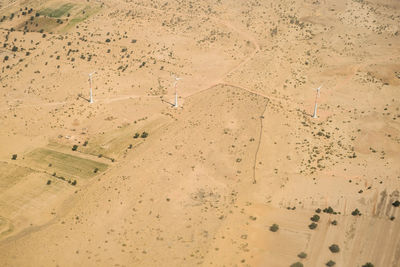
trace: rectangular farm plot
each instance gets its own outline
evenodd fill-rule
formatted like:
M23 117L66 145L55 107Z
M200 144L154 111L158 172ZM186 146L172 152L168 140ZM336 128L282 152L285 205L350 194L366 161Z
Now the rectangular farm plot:
M74 5L70 3L66 3L68 4L64 4L59 7L54 9L50 8L46 8L40 11L39 13L40 15L44 15L49 17L58 18L66 14Z
M9 188L16 184L22 179L34 171L31 169L4 162L0 162L0 193L8 188Z
M81 157L64 153L53 150L43 148L39 148L31 152L26 156L27 164L33 168L38 168L47 172L50 174L56 173L57 176L62 176L68 179L74 177L88 178L93 176L100 172L107 170L108 165L103 163L88 159L82 158Z

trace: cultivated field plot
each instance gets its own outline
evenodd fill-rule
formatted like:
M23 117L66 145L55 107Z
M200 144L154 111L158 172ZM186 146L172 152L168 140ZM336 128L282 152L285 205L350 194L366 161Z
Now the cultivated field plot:
M92 160L83 158L49 149L43 148L38 148L31 152L26 155L24 163L35 168L45 171L50 174L56 173L57 176L62 176L66 178L74 177L87 178L94 176L97 172L101 172L106 170L108 166L106 164Z
M11 187L16 184L21 180L28 175L33 172L33 170L28 168L22 167L4 162L0 162L0 193L10 187Z

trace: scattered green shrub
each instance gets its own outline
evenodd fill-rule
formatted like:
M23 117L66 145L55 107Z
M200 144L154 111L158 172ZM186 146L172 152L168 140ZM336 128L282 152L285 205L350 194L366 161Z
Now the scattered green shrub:
M329 248L329 250L333 253L338 253L340 250L339 246L335 244L332 244Z
M314 222L312 222L309 226L308 225L309 229L313 230L313 229L317 228L317 224Z
M17 158L17 154L13 154L11 159L14 160L18 159Z
M361 266L364 267L374 267L374 265L372 263L368 262L365 264Z
M326 266L331 267L335 265L336 263L334 261L330 260L326 263Z
M303 267L304 266L301 262L298 262L294 263L291 265L289 266L292 267Z
M320 218L320 216L316 214L314 215L310 218L312 220L310 221L317 222L318 222Z
M141 134L141 138L147 138L148 137L148 133L147 132L144 132Z
M78 145L74 145L73 144L72 151L76 151L78 147Z
M302 259L305 259L307 256L308 255L304 252L302 252L297 255L297 256Z
M279 229L279 225L275 224L271 225L273 226L269 226L271 227L269 228L271 232L277 232Z

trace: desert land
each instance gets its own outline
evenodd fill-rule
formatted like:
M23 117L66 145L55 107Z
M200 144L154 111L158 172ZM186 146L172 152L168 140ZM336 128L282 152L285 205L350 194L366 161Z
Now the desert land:
M396 0L248 0L192 0L0 0L0 266L234 266L299 267L303 266L400 267L400 2ZM94 72L91 83L94 103L90 103L90 73ZM312 117L317 100L317 117Z

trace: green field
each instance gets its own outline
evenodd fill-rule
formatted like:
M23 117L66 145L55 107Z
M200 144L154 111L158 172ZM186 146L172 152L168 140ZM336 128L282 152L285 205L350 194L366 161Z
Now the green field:
M67 3L55 9L50 8L46 8L40 11L39 12L40 15L42 15L54 18L59 18L64 15L70 10L74 7L74 5L70 3Z
M26 155L25 159L29 165L33 168L38 168L44 170L50 174L54 173L58 176L62 176L68 179L78 177L84 178L88 178L97 174L93 171L97 168L99 173L107 169L108 165L103 163L88 159L81 158L81 157L68 154L60 152L53 150L42 148L40 148L33 151Z

